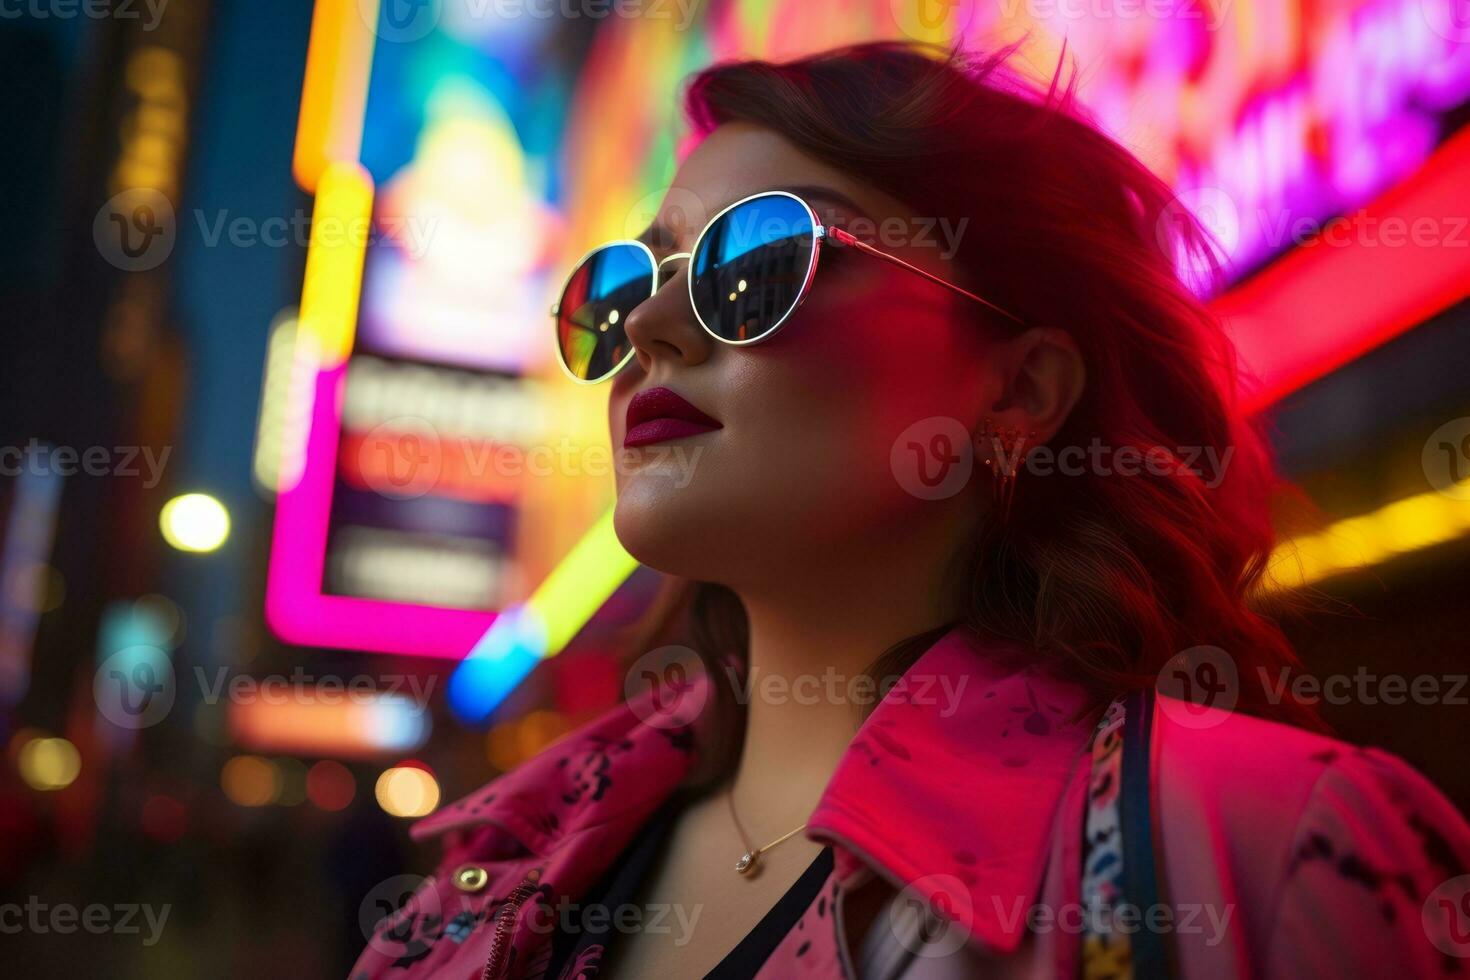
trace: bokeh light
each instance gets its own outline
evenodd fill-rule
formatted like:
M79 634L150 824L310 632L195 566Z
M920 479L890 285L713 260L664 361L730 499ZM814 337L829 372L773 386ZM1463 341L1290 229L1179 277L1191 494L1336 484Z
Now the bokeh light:
M76 779L81 769L81 757L75 746L65 738L55 737L34 738L22 745L19 752L18 767L22 779L31 787L38 790L59 790L71 785Z
M228 537L231 523L228 512L221 502L208 494L190 493L174 498L164 505L160 513L160 527L166 541L176 549L187 552L206 553L218 549Z
M221 769L220 785L227 798L238 805L245 807L259 807L275 802L281 792L281 776L275 765L260 756L243 755L230 758Z
M404 764L387 769L378 778L375 788L375 796L382 809L392 816L405 818L420 817L430 813L439 805L440 789L437 781L429 771L416 765Z
M351 771L343 764L334 760L320 760L311 767L306 777L306 793L311 802L320 809L328 811L340 811L350 805L356 794L356 781Z

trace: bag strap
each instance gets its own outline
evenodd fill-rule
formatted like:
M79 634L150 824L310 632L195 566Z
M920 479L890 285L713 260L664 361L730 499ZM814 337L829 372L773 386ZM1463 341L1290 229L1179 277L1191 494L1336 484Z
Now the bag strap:
M1109 707L1092 739L1092 764L1084 828L1082 886L1084 929L1080 966L1085 980L1119 977L1135 980L1163 980L1177 971L1171 970L1172 954L1166 934L1143 927L1150 910L1161 904L1150 776L1151 744L1154 697L1152 689L1141 689L1116 700ZM1121 906L1131 907L1136 917L1126 930L1115 927L1111 912Z
M1161 903L1156 853L1151 785L1151 743L1155 693L1150 687L1130 694L1124 722L1121 802L1124 863L1124 895L1127 902L1146 916ZM1164 932L1139 927L1132 935L1133 980L1162 980L1170 975Z

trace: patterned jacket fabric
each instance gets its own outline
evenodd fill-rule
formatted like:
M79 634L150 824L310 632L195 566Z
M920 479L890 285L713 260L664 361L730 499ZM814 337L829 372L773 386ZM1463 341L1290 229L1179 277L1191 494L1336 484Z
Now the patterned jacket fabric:
M1108 784L1095 773L1092 738L1098 718L1080 688L1033 669L1015 669L974 633L958 626L929 649L872 710L842 758L807 826L807 836L834 847L834 870L810 907L764 966L760 978L1076 977L1082 975L1086 915L1107 914L1115 927L1163 930L1182 977L1470 977L1470 827L1421 775L1393 756L1239 714L1157 703L1151 743L1162 909L1098 909L1097 886L1083 902L1084 837L1090 811L1094 816L1086 850L1090 869L1107 853L1110 830L1095 817ZM414 838L441 842L443 858L399 909L381 921L352 971L351 980L545 979L559 907L582 898L691 770L697 744L683 712L661 711L645 700L619 706L523 765L414 825ZM849 948L844 899L876 877L893 895L858 949ZM595 946L551 980L598 978L599 950ZM1085 971L1089 978L1132 976L1128 962L1090 956ZM915 910L925 910L938 927L914 928Z

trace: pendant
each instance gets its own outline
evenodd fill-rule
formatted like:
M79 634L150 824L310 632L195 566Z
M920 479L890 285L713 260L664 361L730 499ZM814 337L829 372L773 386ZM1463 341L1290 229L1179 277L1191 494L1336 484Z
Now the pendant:
M754 874L757 868L757 863L760 851L756 850L747 852L740 857L735 866L735 870L742 875L750 875Z

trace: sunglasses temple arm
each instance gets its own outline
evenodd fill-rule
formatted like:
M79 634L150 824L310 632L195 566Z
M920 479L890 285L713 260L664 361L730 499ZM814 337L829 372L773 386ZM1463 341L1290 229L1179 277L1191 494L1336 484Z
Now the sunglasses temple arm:
M828 227L824 229L824 236L835 245L853 247L865 253L904 268L934 283L966 297L980 304L1020 325L1025 326L1025 321L1001 307L946 280L930 273L899 258L867 244L840 228Z

